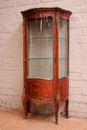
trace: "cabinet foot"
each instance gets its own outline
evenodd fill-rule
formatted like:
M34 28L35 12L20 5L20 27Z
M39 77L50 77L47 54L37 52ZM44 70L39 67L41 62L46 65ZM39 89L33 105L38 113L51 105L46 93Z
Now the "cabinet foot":
M57 126L58 124L58 117L59 105L59 98L57 96L55 103L55 119Z
M27 119L28 115L26 115L28 114L24 115L23 119Z
M65 111L65 117L68 118L69 118L68 112L69 100L67 98L66 102Z
M59 123L57 122L54 124L59 125Z
M67 118L67 119L71 117L69 115L64 117Z

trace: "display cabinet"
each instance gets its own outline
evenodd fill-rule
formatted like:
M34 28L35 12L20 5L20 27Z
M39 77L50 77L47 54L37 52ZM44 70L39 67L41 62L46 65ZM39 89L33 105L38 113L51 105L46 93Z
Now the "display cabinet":
M37 8L31 9L24 11L21 12L23 16L23 28L24 42L23 46L24 50L23 56L24 76L24 83L23 102L23 106L26 117L27 117L27 115L30 111L30 106L31 102L37 106L42 105L43 105L50 102L54 104L55 108L55 121L57 125L58 123L58 116L59 104L60 100L64 100L66 102L65 109L65 116L68 117L68 112L69 92L69 18L72 12L56 7L52 8Z

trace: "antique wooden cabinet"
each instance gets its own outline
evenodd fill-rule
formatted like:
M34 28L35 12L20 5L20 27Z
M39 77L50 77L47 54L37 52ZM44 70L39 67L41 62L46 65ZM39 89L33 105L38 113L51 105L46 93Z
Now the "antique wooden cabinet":
M69 84L69 77L68 79L69 73L69 18L72 12L56 7L53 8L37 8L31 9L24 11L21 12L23 16L23 28L24 42L23 46L24 50L23 56L24 76L24 85L23 102L23 106L26 117L27 117L27 115L30 111L30 106L31 102L37 106L46 104L47 103L52 102L55 106L55 120L57 125L58 123L58 119L59 101L62 100L66 101L65 112L66 117L68 117L68 112Z

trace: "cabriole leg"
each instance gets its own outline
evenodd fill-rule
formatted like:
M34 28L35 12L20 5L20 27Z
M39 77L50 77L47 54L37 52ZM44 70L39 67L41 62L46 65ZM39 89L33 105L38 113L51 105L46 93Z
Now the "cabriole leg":
M69 118L68 112L69 100L67 98L66 102L65 111L65 117L68 118Z
M28 100L26 104L27 109L27 113L30 113L30 101Z
M28 113L27 108L26 101L23 101L24 114L25 114L23 119L27 119Z
M58 126L58 117L59 105L59 99L56 98L55 105L55 122Z

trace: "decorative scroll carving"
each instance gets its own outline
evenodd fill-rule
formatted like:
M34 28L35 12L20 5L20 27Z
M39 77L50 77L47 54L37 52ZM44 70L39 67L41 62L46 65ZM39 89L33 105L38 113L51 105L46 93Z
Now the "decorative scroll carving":
M37 106L39 106L47 101L48 100L42 99L31 99L30 101Z

